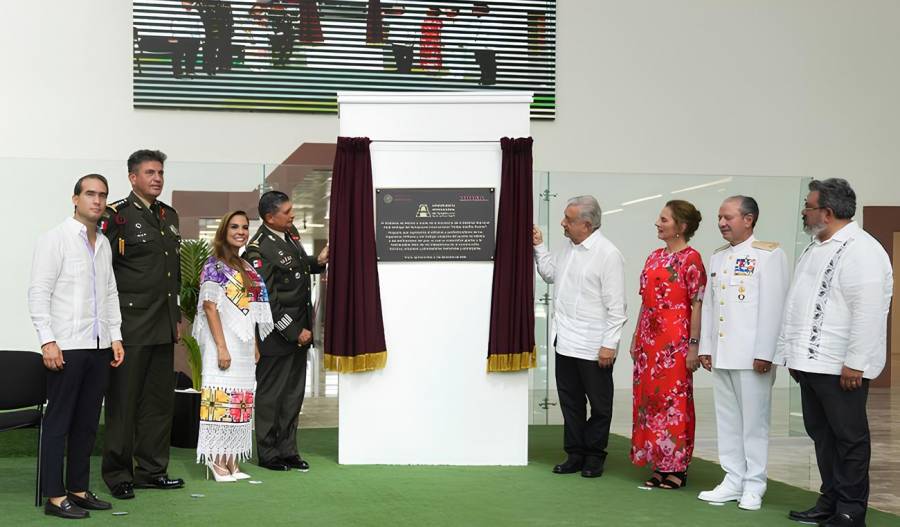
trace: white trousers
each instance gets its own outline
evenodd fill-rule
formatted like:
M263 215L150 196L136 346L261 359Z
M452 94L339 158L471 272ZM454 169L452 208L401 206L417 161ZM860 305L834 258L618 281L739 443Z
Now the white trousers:
M726 474L724 482L730 489L764 495L767 483L767 464L771 408L771 394L775 376L774 369L764 375L751 370L713 370L715 404L717 424L717 440L720 463Z

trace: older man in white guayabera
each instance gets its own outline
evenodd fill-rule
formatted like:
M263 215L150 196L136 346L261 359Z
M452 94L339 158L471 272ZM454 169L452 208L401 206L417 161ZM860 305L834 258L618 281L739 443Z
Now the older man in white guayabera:
M559 474L581 472L581 476L590 478L602 476L612 414L613 388L612 371L623 326L626 321L626 307L624 287L624 259L617 247L600 232L601 208L593 196L579 196L569 200L561 223L566 239L562 247L552 254L544 247L542 233L535 225L533 232L534 254L538 272L545 281L554 285L554 313L553 326L557 388L564 421L564 448L568 457L552 470ZM590 402L590 417L587 416L585 399Z
M805 429L815 444L817 462L822 481L819 498L813 507L804 511L790 511L789 518L803 522L820 522L819 526L864 526L867 508L871 446L866 410L869 382L880 374L886 362L886 329L893 284L892 268L884 247L852 220L856 210L856 194L845 179L811 181L802 214L804 230L814 237L798 261L786 302L775 362L785 363L800 386Z

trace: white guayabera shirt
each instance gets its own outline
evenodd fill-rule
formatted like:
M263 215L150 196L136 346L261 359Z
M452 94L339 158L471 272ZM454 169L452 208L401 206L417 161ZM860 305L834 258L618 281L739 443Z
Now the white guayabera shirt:
M117 288L112 266L112 255L107 237L98 232L92 248L88 239L86 226L72 218L67 218L64 222L43 235L37 241L34 252L28 295L29 311L41 345L55 341L61 350L109 348L113 340L121 340L121 318Z
M805 372L839 375L843 366L862 371L865 378L872 379L878 376L885 364L887 316L892 295L893 279L889 258L880 243L853 221L825 241L814 240L806 249L797 264L791 286L785 303L784 318L774 362Z
M580 359L597 361L600 347L617 349L621 336L622 328L627 320L624 281L624 259L620 251L598 229L580 244L575 244L568 238L562 248L553 255L542 245L534 246L534 255L539 274L546 282L554 284L554 337L557 353Z

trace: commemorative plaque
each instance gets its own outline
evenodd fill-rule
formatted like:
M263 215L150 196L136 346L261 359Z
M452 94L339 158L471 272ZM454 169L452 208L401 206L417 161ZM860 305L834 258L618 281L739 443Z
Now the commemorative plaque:
M376 243L378 260L384 262L471 261L493 261L495 242L495 193L493 188L378 188L376 192Z

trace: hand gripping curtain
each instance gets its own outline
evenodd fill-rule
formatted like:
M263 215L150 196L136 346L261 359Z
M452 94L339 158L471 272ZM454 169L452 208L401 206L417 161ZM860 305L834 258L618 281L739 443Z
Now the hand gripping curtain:
M376 254L372 173L368 138L339 137L333 169L330 203L329 257L325 311L324 362L326 369L343 373L368 371L384 368L387 357L380 294Z
M487 368L489 372L502 371L517 371L536 367L534 303L534 270L532 237L533 215L532 188L532 138L507 138L501 138L502 159L501 188L497 221Z

